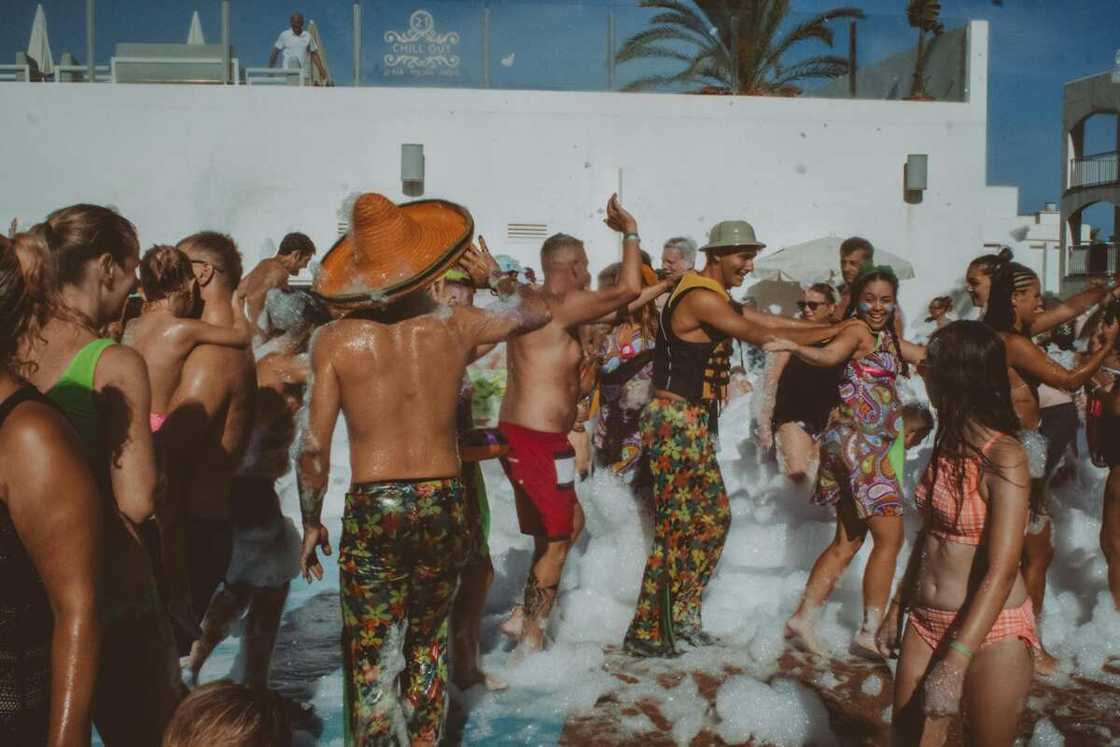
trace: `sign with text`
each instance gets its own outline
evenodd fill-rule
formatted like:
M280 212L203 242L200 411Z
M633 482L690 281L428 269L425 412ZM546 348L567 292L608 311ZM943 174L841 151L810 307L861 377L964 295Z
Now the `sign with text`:
M429 11L421 9L411 13L408 30L403 31L389 30L383 35L388 49L384 57L384 75L388 77L406 76L425 77L460 77L461 60L457 53L461 35L456 31L437 33L434 16Z

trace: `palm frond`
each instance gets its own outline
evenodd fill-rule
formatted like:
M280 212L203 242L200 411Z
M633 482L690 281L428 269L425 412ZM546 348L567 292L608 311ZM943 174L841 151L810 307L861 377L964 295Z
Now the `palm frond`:
M697 40L682 32L677 27L661 26L644 30L627 39L620 50L616 54L616 62L623 62L644 56L644 50L651 45L663 42L678 42L704 50L711 45L712 40Z
M849 73L848 59L842 57L832 56L818 56L803 60L782 70L767 82L775 87L779 87L798 80L813 79L833 79Z

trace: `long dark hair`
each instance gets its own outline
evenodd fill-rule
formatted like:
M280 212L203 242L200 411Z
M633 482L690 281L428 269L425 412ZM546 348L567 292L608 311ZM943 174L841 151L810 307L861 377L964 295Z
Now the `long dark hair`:
M1029 325L1024 325L1020 330L1015 327L1016 318L1013 302L1014 293L1025 289L1038 280L1038 276L1032 269L1012 260L1012 252L1001 253L992 267L990 292L983 322L998 332L1009 333L1019 333L1025 336L1030 336Z
M998 253L982 255L977 257L970 262L969 267L975 267L987 276L991 277L1000 265L1009 261L1013 258L1013 251L1008 247L1002 247Z
M978 459L985 470L998 470L983 452L981 444L973 443L969 436L969 425L982 426L1010 436L1018 432L1021 426L1011 401L1005 346L998 333L984 323L973 321L954 321L931 335L925 359L925 376L932 403L937 410L938 422L930 464L934 484L938 479L943 460L950 465L949 477L958 481L958 501L963 500L965 464L968 459Z
M862 272L853 283L849 303L844 315L845 319L855 317L858 310L860 297L868 284L872 282L881 280L891 284L895 308L891 313L886 321L885 328L893 345L894 351L900 362L903 376L909 376L909 367L902 355L900 342L895 327L895 316L898 306L898 295L899 281L894 272L888 268L879 269L879 267Z

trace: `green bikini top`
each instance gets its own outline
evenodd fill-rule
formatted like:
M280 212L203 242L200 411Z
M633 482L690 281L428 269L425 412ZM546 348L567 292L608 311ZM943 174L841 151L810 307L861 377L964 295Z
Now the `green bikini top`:
M94 464L101 464L100 455L103 437L98 416L94 386L94 378L97 365L103 351L116 343L111 339L100 338L92 341L86 345L75 355L66 369L55 384L45 393L64 413L79 435L86 453Z

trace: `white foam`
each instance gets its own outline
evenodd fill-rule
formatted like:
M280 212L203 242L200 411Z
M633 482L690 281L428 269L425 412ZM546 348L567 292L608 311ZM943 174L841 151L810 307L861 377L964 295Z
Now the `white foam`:
M1030 747L1062 747L1067 743L1064 737L1048 719L1041 719L1035 724L1035 728L1029 743Z
M778 745L833 744L837 741L829 729L828 713L816 695L798 683L788 679L778 679L771 686L745 675L730 679L721 686L717 694L716 707L720 720L718 732L725 742L738 745L751 740Z

